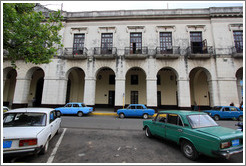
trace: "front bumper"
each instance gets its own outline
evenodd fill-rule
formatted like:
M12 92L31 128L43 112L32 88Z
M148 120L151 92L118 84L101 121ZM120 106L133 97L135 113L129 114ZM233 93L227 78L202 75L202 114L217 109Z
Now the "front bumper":
M239 147L234 147L223 150L215 151L211 152L215 155L223 158L229 159L231 155L243 152L243 146L237 146Z
M29 155L36 154L40 152L42 148L42 146L40 147L33 148L21 149L5 150L3 152L3 157L7 157L18 156L24 156Z

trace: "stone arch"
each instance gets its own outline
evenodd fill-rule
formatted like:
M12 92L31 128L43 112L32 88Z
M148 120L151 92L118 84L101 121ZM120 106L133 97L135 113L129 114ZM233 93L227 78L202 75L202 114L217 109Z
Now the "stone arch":
M115 82L116 74L114 70L112 68L108 67L100 67L95 73L96 83L96 87L95 92L96 90L95 101L95 106L96 108L101 107L113 108L115 104Z
M212 77L210 73L206 68L202 67L196 67L192 69L189 74L190 82L190 89L191 105L194 109L194 106L196 110L201 109L207 109L211 107L211 98L212 86L210 85L211 83L210 81ZM195 106L199 106L200 107L195 107Z
M71 102L84 102L84 95L85 77L85 73L83 69L79 67L72 67L66 72L65 77L67 80L66 94L65 99L66 103Z
M157 79L157 104L158 108L175 109L179 108L178 107L178 99L177 84L178 74L176 70L170 67L164 67L159 70L158 71L156 75Z
M3 69L3 105L5 106L12 107L12 106L14 95L16 83L17 71L12 67L7 67Z
M131 104L137 104L135 103L143 104L147 104L147 88L146 81L147 75L145 71L142 68L138 67L131 67L131 68L127 70L125 77L126 78L125 85L125 103L126 105Z

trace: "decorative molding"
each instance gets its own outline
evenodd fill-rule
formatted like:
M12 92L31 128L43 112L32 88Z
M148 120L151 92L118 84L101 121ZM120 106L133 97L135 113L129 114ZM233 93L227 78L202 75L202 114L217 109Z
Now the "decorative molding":
M75 27L70 29L70 34L79 33L84 33L88 34L88 28L86 27Z
M186 27L186 31L189 32L191 30L195 30L200 29L205 32L207 29L206 30L206 25L187 25Z
M165 31L174 31L175 33L176 29L176 26L174 25L169 25L167 26L156 26L156 32Z
M145 33L146 31L145 26L127 26L126 31L127 33L132 32L141 32Z
M239 23L237 24L230 24L228 25L229 31L236 30L243 30L243 24Z
M98 33L106 33L111 32L112 33L116 33L116 27L98 27Z

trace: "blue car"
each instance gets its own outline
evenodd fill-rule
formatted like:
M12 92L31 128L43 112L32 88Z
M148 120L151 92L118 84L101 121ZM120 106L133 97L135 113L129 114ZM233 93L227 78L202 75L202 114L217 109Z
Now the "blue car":
M83 103L68 103L63 107L55 108L55 111L56 109L58 115L72 114L76 114L77 116L82 117L83 115L91 113L93 111L93 107L88 107Z
M130 117L144 117L142 118L146 119L150 116L153 116L155 112L156 111L152 109L148 109L145 105L141 104L131 104L125 109L121 109L117 110L117 115L118 113L119 118Z
M243 111L241 111L238 107L232 106L215 106L217 107L213 107L212 110L207 110L203 111L205 112L217 121L217 120L222 119L239 119L237 120L242 121L243 119Z

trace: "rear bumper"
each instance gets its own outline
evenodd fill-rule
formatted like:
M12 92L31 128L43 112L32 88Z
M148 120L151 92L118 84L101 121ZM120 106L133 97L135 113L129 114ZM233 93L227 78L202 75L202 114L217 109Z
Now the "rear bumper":
M22 149L6 150L3 151L3 157L7 157L18 156L22 156L36 154L40 152L42 148L42 146L40 147L32 148Z
M239 147L235 147L223 150L215 151L211 152L215 155L223 158L229 159L231 155L232 155L243 152L243 146L237 146Z

